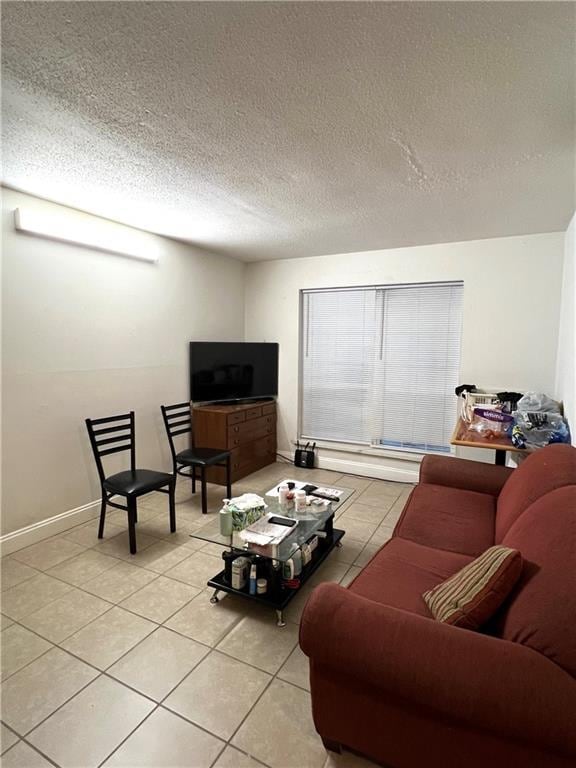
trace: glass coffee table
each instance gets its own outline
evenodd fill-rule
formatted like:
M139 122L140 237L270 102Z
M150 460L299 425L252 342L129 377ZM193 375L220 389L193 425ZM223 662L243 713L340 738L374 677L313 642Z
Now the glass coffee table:
M239 531L225 537L220 533L219 516L214 517L192 533L191 537L222 546L227 549L223 552L224 569L206 583L215 590L210 601L218 604L220 591L238 595L275 610L279 627L285 627L283 611L335 547L340 546L345 532L334 527L334 517L336 510L354 494L355 490L338 488L341 493L339 501L328 501L320 507L308 506L300 513L291 508L281 507L277 498L266 496L267 512L293 519L297 523L292 531L277 545L265 551L260 547L246 543L239 538ZM258 579L266 579L266 593L250 594L249 578L241 589L232 585L232 561L243 556L256 565ZM300 573L291 578L289 572L301 558L303 545L305 553L309 544L314 545L310 561L302 565Z

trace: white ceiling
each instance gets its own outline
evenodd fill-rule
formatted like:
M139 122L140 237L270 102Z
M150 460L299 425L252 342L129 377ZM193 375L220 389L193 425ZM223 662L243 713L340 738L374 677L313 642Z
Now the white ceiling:
M559 2L264 3L256 2L11 2L3 4L3 81L4 183L31 193L252 261L503 236L565 229L575 206L574 184L575 4Z

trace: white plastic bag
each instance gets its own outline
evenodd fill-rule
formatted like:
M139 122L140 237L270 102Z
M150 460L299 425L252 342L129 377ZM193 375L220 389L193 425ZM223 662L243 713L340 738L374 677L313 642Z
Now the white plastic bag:
M561 413L559 403L542 393L528 392L523 395L518 402L516 408L517 411L534 413L540 412L553 413Z

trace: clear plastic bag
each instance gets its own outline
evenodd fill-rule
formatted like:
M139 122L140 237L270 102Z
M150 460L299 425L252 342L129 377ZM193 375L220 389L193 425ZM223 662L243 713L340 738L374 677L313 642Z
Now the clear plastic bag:
M561 414L560 404L556 401L542 393L531 392L527 392L520 399L517 404L516 411L535 413L540 412Z
M520 449L526 445L532 447L543 447L551 443L560 442L569 442L570 434L566 422L559 412L527 411L518 410L513 414L515 422L513 441Z

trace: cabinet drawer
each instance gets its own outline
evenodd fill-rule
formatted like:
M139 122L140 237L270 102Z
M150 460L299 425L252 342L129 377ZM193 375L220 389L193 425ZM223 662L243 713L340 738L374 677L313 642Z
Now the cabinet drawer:
M249 420L257 418L262 416L262 407L258 406L245 411L246 420Z
M275 453L270 453L255 458L251 463L242 463L238 462L231 466L231 479L233 484L250 474L274 462L275 460ZM207 468L207 478L209 482L215 483L223 486L226 482L225 468L217 466ZM233 486L232 491L233 495L237 495ZM224 489L221 494L224 496Z
M242 442L246 442L255 439L257 435L266 434L266 430L269 431L275 428L275 421L273 417L267 416L254 419L228 427L228 437L229 441L240 437Z
M228 427L235 424L245 421L246 415L246 411L238 411L240 412L233 413L228 415L227 420Z
M233 433L229 434L228 439L228 449L231 449L243 447L271 436L275 437L275 425L265 425L257 429L239 434Z
M249 465L256 461L275 453L276 444L275 437L269 437L256 441L246 446L231 451L231 465L232 469L244 469Z
M263 415L267 415L270 414L274 415L276 412L276 403L267 403L269 404L264 404L262 407L262 411Z

